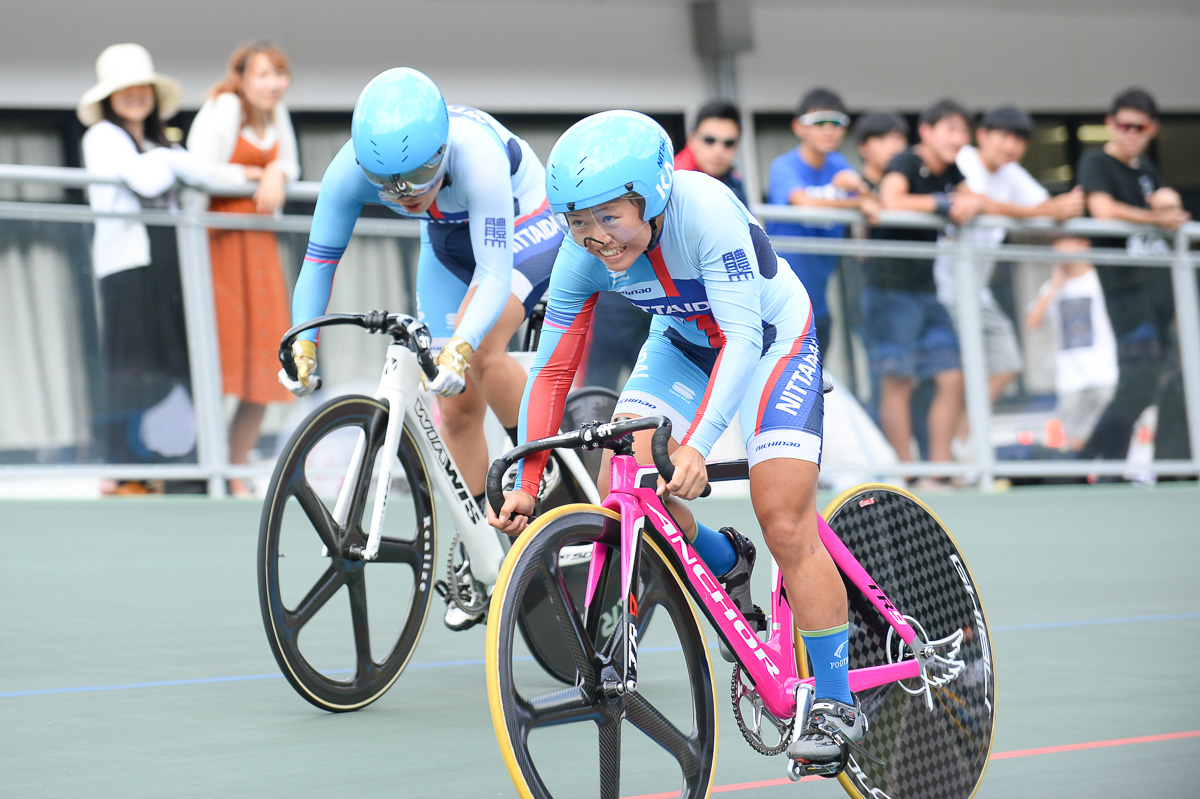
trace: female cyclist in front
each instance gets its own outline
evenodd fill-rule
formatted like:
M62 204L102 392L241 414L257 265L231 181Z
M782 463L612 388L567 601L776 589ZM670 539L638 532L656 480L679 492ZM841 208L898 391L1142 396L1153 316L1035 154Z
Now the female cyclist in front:
M613 290L656 318L615 410L618 418L659 414L669 417L680 440L672 441L675 476L659 490L674 496L669 501L673 516L745 615L753 614L749 582L755 554L750 540L728 527L718 532L697 523L680 499L696 498L707 483L705 456L737 413L749 458L751 499L767 544L797 602L792 607L815 670L816 697L800 738L788 751L789 756L814 763L838 760L843 753L827 729L857 744L866 733L866 720L847 686L847 595L836 568L818 536L815 496L822 442L823 403L821 366L808 294L794 273L774 252L766 234L726 186L700 172L674 172L671 141L651 118L631 111L610 111L585 118L565 132L551 152L546 176L548 202L567 233L554 264L541 342L522 400L518 432L524 442L557 432L567 394L580 361L598 292ZM546 455L542 452L521 463L516 490L508 493L498 518L489 506L489 522L512 536L524 529L532 512ZM634 439L638 462L649 463L649 430ZM600 489L607 489L607 460Z

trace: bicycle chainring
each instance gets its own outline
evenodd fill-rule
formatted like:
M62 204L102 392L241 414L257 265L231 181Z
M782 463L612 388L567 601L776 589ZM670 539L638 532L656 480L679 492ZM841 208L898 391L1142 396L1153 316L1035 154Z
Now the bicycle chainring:
M765 756L773 756L783 753L790 744L795 719L790 719L785 722L777 719L766 709L754 686L750 685L741 666L734 664L731 685L731 698L736 722L743 737L752 749ZM773 742L778 735L777 743L767 743L763 737L763 725L765 721L776 733L769 737ZM749 725L743 715L743 702L748 702L753 715Z
M456 533L451 543L448 559L448 578L446 582L448 600L466 614L473 615L480 613L486 608L490 599L486 587L474 578L470 570L470 564L460 540L460 534ZM461 555L461 559L456 561L456 555Z

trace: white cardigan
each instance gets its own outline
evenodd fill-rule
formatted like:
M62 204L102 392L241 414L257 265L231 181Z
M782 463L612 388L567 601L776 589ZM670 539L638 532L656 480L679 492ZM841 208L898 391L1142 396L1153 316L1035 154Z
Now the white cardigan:
M143 209L139 196L151 198L163 195L180 179L197 184L209 180L209 171L203 163L181 148L154 147L141 153L127 132L107 120L102 120L85 131L82 144L85 169L97 174L121 179L125 185L91 184L88 190L90 206L96 211L137 213ZM101 218L96 220L92 251L94 273L98 279L120 271L150 264L149 240L145 226L136 220Z
M192 122L187 141L188 150L200 158L211 167L214 182L242 185L249 184L242 165L230 163L240 134L259 149L267 150L277 141L279 145L276 160L289 181L297 180L299 176L298 148L289 112L282 102L276 105L273 123L268 126L262 139L258 138L251 127L242 125L242 107L240 98L235 93L224 93L206 101Z

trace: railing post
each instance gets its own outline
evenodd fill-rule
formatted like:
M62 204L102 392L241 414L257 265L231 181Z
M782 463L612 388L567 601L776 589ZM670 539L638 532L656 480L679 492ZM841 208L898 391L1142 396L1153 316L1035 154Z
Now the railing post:
M1175 261L1171 267L1178 333L1182 376L1192 464L1200 473L1200 300L1197 289L1197 271L1191 266L1189 249L1190 237L1185 225L1178 230L1175 237Z
M194 189L183 190L181 200L182 212L177 232L189 357L191 366L192 390L196 421L198 462L208 476L208 492L210 496L225 496L225 477L228 467L228 451L222 407L222 381L207 231L200 222L199 215L206 210L206 195Z
M978 253L970 245L972 225L958 226L953 251L953 264L957 326L963 370L966 408L969 423L973 465L979 475L981 491L994 491L995 454L991 442L991 413L987 371L983 341L980 281L974 258Z

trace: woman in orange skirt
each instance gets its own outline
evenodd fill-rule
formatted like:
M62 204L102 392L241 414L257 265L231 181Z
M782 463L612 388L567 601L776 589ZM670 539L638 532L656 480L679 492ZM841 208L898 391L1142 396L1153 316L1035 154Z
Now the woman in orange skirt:
M299 177L296 138L282 98L290 83L290 67L282 51L270 42L259 41L238 46L230 60L228 74L214 86L192 125L188 139L188 149L213 164L213 181L232 184L259 183L254 197L212 198L210 208L216 212L273 214L280 210L285 200L285 183ZM289 325L289 306L274 232L213 230L208 233L224 393L240 399L229 433L230 463L242 465L257 442L267 403L291 401L292 397L276 380L278 341ZM242 480L230 480L230 489L235 495L250 493Z

